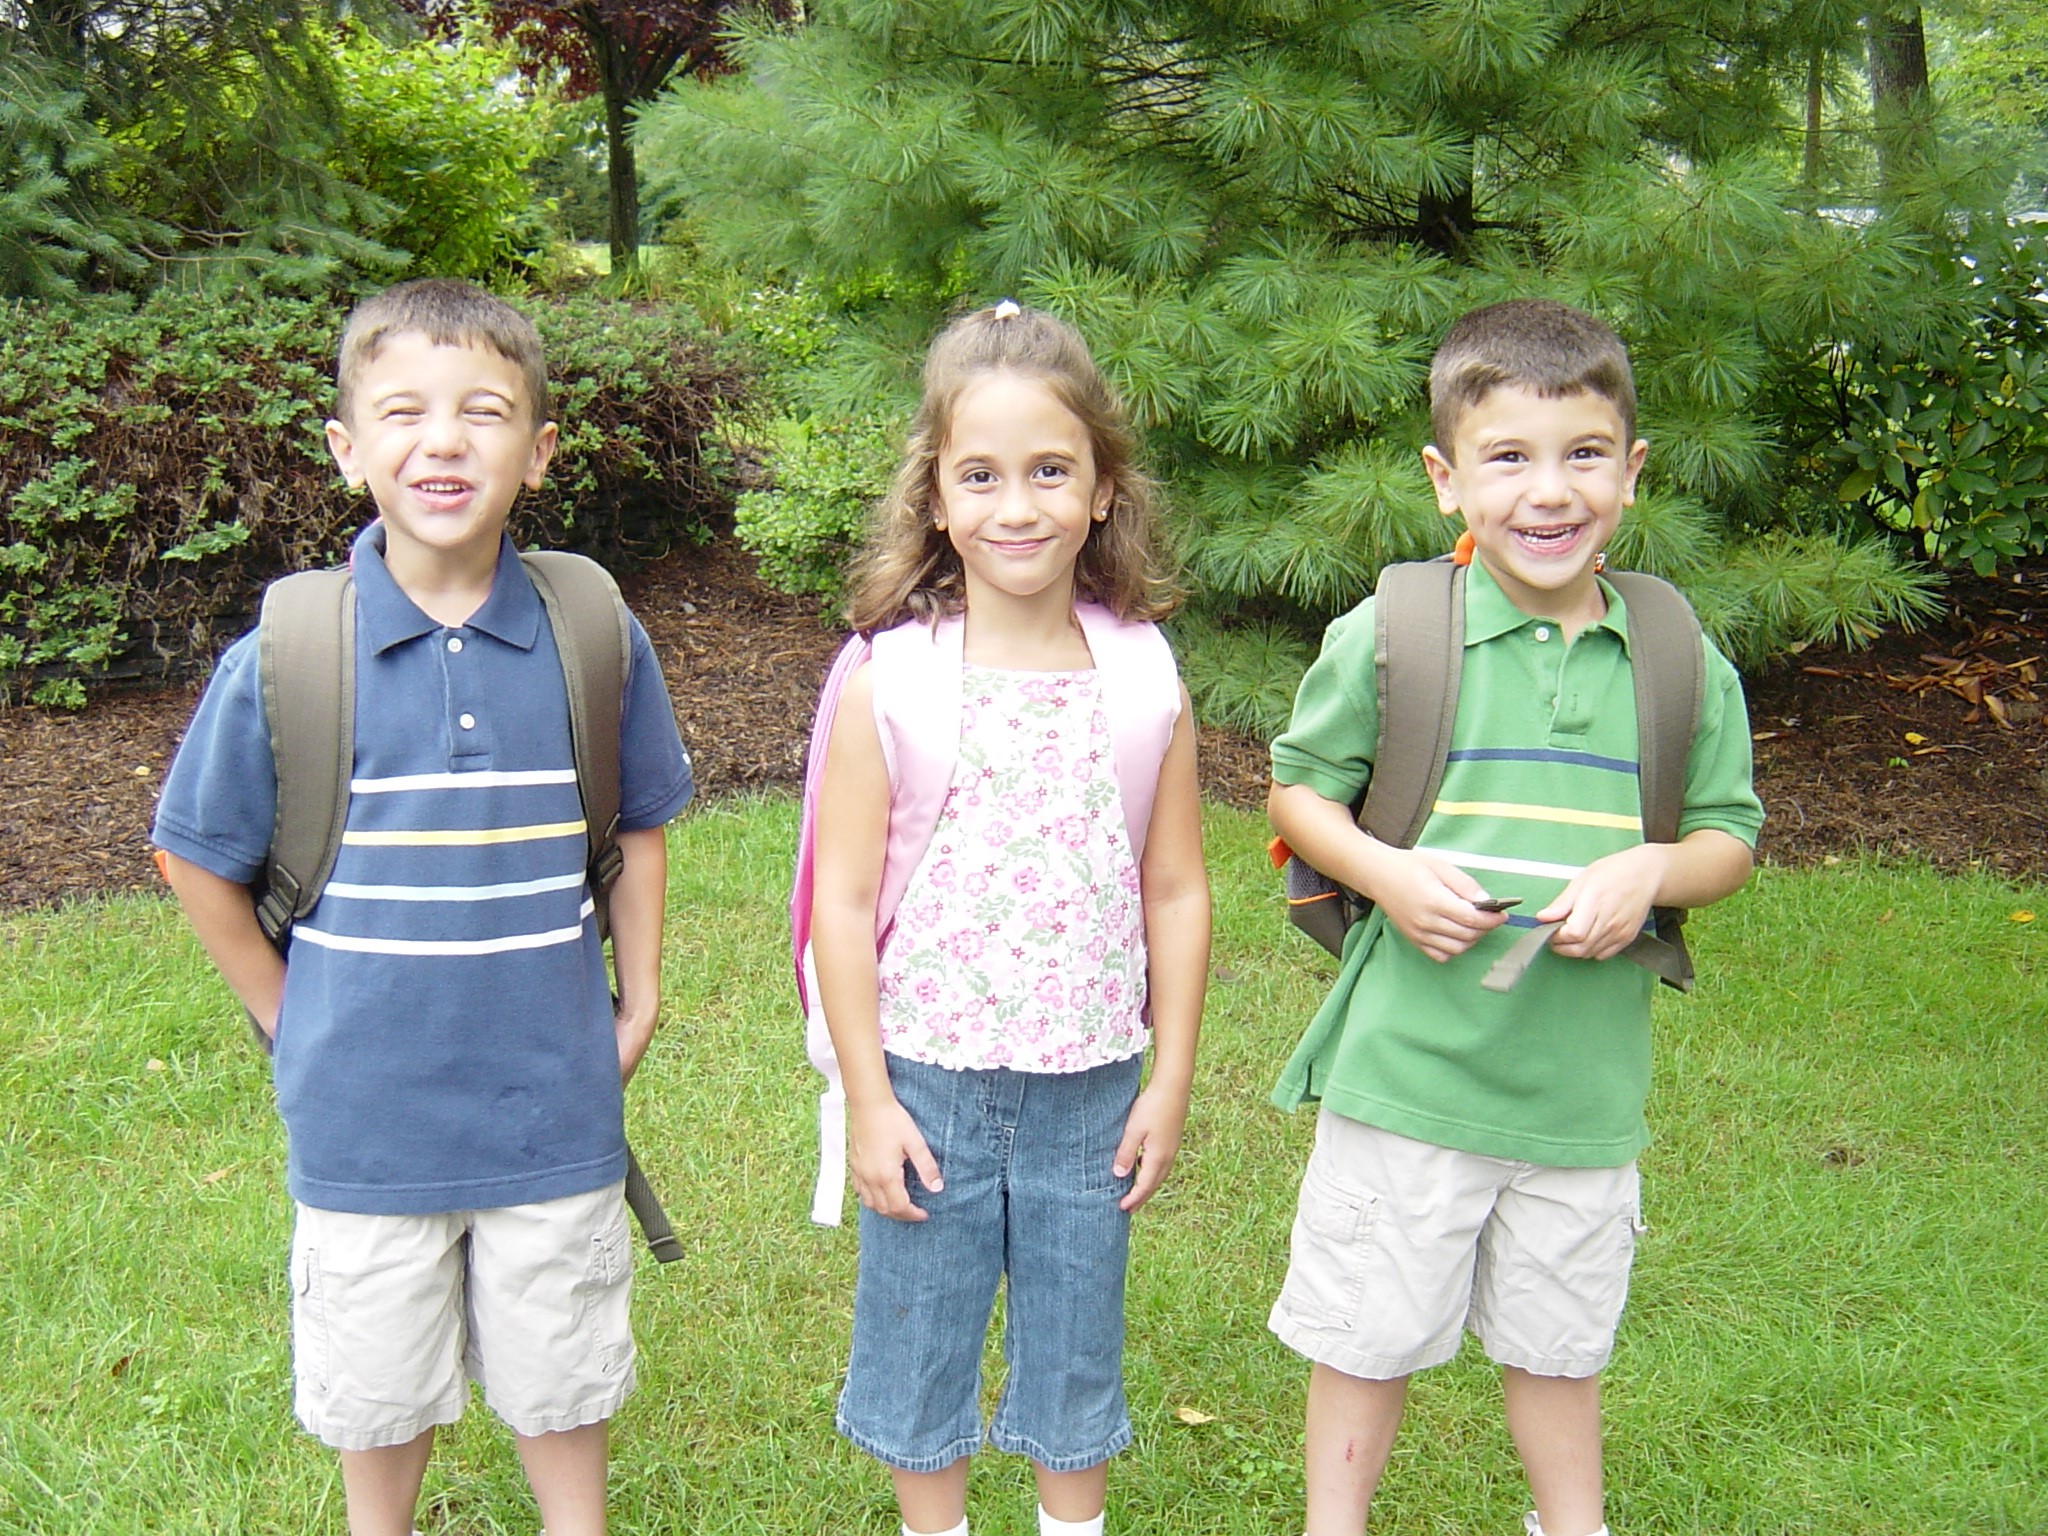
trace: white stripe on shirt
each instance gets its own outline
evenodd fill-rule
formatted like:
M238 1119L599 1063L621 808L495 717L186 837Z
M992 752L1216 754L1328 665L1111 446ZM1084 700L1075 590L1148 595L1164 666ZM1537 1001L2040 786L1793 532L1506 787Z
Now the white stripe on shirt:
M580 872L526 881L474 886L391 885L330 882L323 890L323 895L354 899L412 902L477 902L524 896L573 888L581 885L586 876Z
M380 794L419 790L476 789L572 783L577 779L573 768L557 770L451 772L437 772L374 778L352 778L349 791L355 794Z
M1471 853L1434 847L1418 846L1415 851L1430 853L1468 869L1481 869L1495 872L1570 880L1582 872L1583 866Z
M485 940L424 940L390 939L335 934L301 924L291 929L294 939L302 938L322 948L362 953L402 956L475 956L544 948L579 941L583 932L582 922L576 926L535 933L509 935ZM588 919L594 911L594 902L586 898L578 916Z

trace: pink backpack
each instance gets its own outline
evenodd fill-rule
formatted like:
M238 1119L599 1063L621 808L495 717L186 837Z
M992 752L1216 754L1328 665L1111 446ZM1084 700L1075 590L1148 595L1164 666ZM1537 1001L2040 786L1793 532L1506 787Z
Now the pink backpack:
M809 942L815 875L815 815L829 741L844 683L861 665L873 661L874 711L891 787L888 845L876 913L876 950L885 942L898 904L937 827L957 757L965 621L955 615L931 625L911 620L867 639L855 634L841 647L821 690L810 741L790 912L793 961L799 998L805 1012L807 1056L828 1082L819 1108L820 1164L810 1219L821 1225L839 1225L845 1182L845 1103L838 1066L818 995ZM1125 821L1135 858L1141 861L1158 774L1181 705L1177 668L1163 634L1149 622L1126 623L1095 603L1081 603L1075 608L1099 672Z

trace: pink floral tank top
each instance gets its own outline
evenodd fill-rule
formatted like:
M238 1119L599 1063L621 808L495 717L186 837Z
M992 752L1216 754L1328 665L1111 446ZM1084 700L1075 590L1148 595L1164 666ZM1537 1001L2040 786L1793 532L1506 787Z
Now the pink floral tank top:
M1139 877L1126 831L1097 673L999 670L968 665L962 672L961 750L930 847L909 881L880 961L880 1022L885 1051L953 1069L1002 1067L1035 1072L1076 1072L1129 1057L1145 1048L1146 962Z

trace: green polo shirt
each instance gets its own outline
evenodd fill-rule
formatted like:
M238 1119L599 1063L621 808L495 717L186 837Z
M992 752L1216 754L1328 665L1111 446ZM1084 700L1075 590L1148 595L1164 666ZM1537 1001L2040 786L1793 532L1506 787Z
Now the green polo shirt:
M1457 718L1443 782L1419 843L1465 867L1492 895L1524 898L1507 923L1446 964L1429 960L1376 912L1349 934L1338 978L1272 1094L1284 1110L1312 1098L1344 1116L1433 1144L1554 1166L1620 1166L1646 1145L1651 973L1627 960L1585 961L1543 950L1516 989L1503 995L1482 988L1479 979L1574 875L1591 861L1642 842L1635 705L1624 601L1603 581L1608 613L1567 644L1554 622L1522 614L1479 562L1468 573L1465 646ZM1372 599L1330 625L1320 656L1302 680L1289 730L1272 745L1273 778L1355 805L1370 778L1379 731ZM1750 738L1739 678L1710 642L1700 722L1688 758L1680 834L1718 828L1753 846L1764 816L1751 784Z

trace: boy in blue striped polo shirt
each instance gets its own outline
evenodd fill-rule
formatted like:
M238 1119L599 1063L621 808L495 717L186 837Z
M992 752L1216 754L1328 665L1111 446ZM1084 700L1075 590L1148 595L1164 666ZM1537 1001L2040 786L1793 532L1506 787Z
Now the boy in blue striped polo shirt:
M354 545L356 725L346 824L332 877L279 956L256 923L251 887L265 866L277 796L253 633L223 654L167 778L154 829L174 889L209 955L271 1041L296 1214L291 1256L296 1413L311 1433L339 1449L351 1536L407 1536L436 1426L460 1417L472 1378L511 1429L550 1536L603 1532L608 1420L634 1384L621 1092L656 1028L665 864L662 827L692 796L692 775L651 645L635 622L620 733L622 871L609 898L619 998L615 1009L595 922L564 675L542 603L504 530L518 489L539 487L555 443L538 334L514 308L470 285L429 279L397 286L360 305L343 334L329 447L350 485L370 488L379 517Z
M1384 845L1359 827L1352 811L1371 776L1379 729L1373 601L1335 622L1301 685L1289 730L1273 746L1272 824L1299 857L1377 904L1348 942L1337 980L1274 1092L1283 1109L1320 1098L1316 1145L1304 1175L1287 1279L1271 1315L1275 1334L1312 1361L1306 1440L1308 1536L1359 1536L1400 1420L1409 1374L1452 1357L1467 1326L1503 1370L1506 1417L1533 1493L1532 1536L1605 1533L1598 1389L1625 1295L1640 1211L1634 1158L1646 1141L1651 973L1620 959L1654 906L1700 908L1744 884L1763 814L1750 786L1750 739L1737 675L1709 643L1699 721L1687 759L1677 842L1643 841L1629 625L1621 595L1598 574L1644 461L1626 351L1608 326L1563 304L1517 300L1469 313L1446 334L1430 371L1433 444L1423 454L1443 513L1463 515L1471 542L1461 687L1443 781L1415 849ZM1503 994L1479 984L1519 928L1561 924L1516 988ZM1514 916L1481 907L1491 896L1520 898Z

